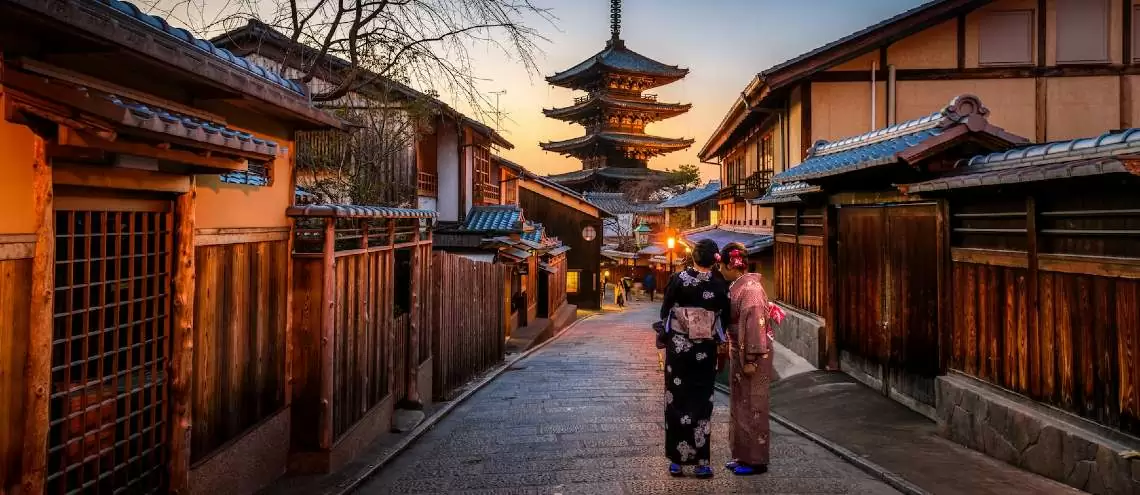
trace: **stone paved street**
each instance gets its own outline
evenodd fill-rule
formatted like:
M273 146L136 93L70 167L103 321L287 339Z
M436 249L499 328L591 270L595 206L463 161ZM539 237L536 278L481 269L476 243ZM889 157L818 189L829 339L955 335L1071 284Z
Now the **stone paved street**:
M679 493L896 493L889 487L809 441L773 423L773 453L770 474L742 479L720 470L714 480L674 479L667 476L663 447L661 379L649 324L656 306L637 304L624 313L609 313L581 322L554 342L522 361L468 400L358 491L363 494L436 493L540 494ZM727 398L719 394L713 438L714 460L719 465L727 456Z

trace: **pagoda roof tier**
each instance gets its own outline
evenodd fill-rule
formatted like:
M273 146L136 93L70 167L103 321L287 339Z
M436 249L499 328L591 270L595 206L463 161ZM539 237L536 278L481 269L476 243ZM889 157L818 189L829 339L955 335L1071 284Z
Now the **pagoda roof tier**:
M663 154L688 148L694 143L694 139L669 138L640 134L613 132L603 132L590 134L576 138L561 141L541 143L540 146L545 150L578 157L595 155L596 145L606 145L610 147L621 149L636 149L652 156Z
M608 41L605 49L586 60L569 69L555 74L546 78L548 83L558 86L570 88L584 87L607 73L619 73L646 76L654 79L653 87L667 84L683 78L688 74L689 70L659 62L626 48L624 42L620 39Z
M691 108L691 104L657 102L655 98L632 96L627 97L610 94L602 94L578 98L573 106L543 110L544 115L548 117L572 122L580 120L607 108L655 114L649 121L657 121L683 114Z
M605 179L619 181L635 181L662 175L666 172L642 167L602 167L598 168L579 170L560 174L545 176L549 180L560 185L571 185L587 183L597 179Z

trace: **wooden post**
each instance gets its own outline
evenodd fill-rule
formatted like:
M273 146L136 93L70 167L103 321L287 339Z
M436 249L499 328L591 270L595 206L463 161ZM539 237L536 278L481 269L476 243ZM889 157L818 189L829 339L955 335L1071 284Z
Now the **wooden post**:
M938 200L936 220L937 239L936 243L938 264L937 270L938 288L937 341L939 346L938 359L938 374L945 374L950 365L952 349L953 321L951 312L953 308L952 263L950 254L951 222L949 204L948 200Z
M411 310L409 316L409 332L407 358L408 369L407 378L407 401L417 406L422 405L418 387L419 349L420 307L419 292L423 282L422 277L420 249L420 244L417 240L411 251L412 276L410 287L406 290L411 290ZM418 230L415 235L418 238Z
M294 379L293 369L294 349L293 337L294 333L294 313L293 309L294 299L293 279L294 275L294 268L293 253L295 248L296 228L296 220L292 217L288 217L289 227L289 236L287 240L286 259L286 278L285 282L286 292L285 319L285 351L284 362L285 372L284 395L284 404L287 408L292 402Z
M53 326L55 239L52 170L46 154L46 144L43 137L37 134L33 138L33 206L36 241L34 249L27 359L24 370L25 380L25 414L21 488L25 495L38 495L44 493L45 485L49 420L49 401L51 382L50 376Z
M175 208L175 269L173 291L173 331L170 363L168 373L171 378L171 399L173 413L170 446L170 493L188 493L191 451L192 403L192 373L194 350L194 309L196 285L195 250L194 244L195 228L195 188L192 181L190 190L178 196Z
M323 264L323 284L322 299L323 303L320 356L320 369L321 375L320 390L321 404L319 416L318 432L319 446L323 449L331 449L333 442L333 417L334 369L335 307L335 271L336 267L335 252L335 218L326 218L324 229Z
M1038 268L1039 258L1037 219L1037 205L1034 196L1030 195L1026 199L1027 266L1027 282L1026 286L1027 296L1027 306L1026 310L1028 339L1027 348L1030 357L1029 390L1035 397L1040 397L1041 385L1041 365L1040 360L1043 355L1039 349L1041 345L1038 314L1039 288L1039 272Z
M826 341L826 361L825 369L834 370L839 370L838 329L838 273L837 269L838 249L837 245L838 233L837 226L838 215L830 204L824 203L822 207L824 240L822 249L825 259L823 265L826 286L825 295L826 300L824 312Z

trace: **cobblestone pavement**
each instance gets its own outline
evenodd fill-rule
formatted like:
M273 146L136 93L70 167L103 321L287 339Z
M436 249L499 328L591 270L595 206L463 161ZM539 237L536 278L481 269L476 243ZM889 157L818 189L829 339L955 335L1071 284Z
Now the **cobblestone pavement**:
M522 361L465 402L359 490L363 494L444 493L500 494L721 493L841 493L876 494L897 492L815 444L773 423L772 461L769 474L746 478L736 477L722 470L711 480L669 478L663 451L662 386L650 325L656 306L637 304L625 312L604 314L581 322L549 345ZM727 457L727 398L718 393L713 434L713 461L720 465Z

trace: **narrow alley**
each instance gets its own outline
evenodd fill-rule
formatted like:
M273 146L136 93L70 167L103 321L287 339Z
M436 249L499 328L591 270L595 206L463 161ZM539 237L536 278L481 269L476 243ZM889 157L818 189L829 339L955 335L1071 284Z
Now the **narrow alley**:
M657 305L637 304L624 312L602 314L581 322L475 394L359 490L363 494L410 493L536 493L551 494L588 493L896 493L891 488L802 437L774 423L771 473L753 477L735 477L721 470L713 480L673 479L666 474L663 446L661 381L650 326ZM727 396L718 393L713 439L714 460L727 459Z

